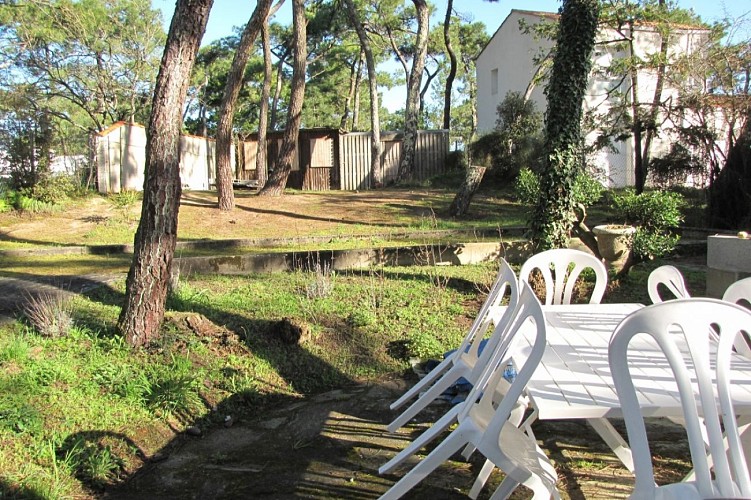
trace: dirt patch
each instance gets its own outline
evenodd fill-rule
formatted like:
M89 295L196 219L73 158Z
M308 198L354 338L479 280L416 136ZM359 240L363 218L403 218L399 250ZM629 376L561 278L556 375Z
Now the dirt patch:
M179 435L157 462L150 462L122 486L107 491L106 498L230 498L235 497L280 499L293 498L334 498L365 499L379 497L414 464L416 459L384 476L378 475L377 469L448 408L445 403L430 406L420 421L391 435L384 428L393 415L387 406L412 382L397 378L384 380L377 384L347 388L277 406L255 419L237 422L231 427L217 426L198 436ZM559 486L564 499L599 498L626 498L633 487L633 478L591 428L581 420L537 422L534 427L537 438L554 462L560 478ZM476 453L467 463L458 455L429 476L409 494L409 498L432 500L436 498L465 498L484 460ZM680 427L664 420L655 420L650 426L650 442L655 444L658 482L674 481L685 473L687 447ZM503 477L497 470L479 498L488 498ZM511 498L529 498L530 492L521 487Z

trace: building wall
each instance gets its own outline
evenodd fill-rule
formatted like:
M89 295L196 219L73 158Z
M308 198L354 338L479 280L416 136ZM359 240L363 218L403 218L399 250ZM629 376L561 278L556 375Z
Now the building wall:
M525 92L536 71L533 60L535 55L550 49L552 42L544 40L535 40L531 34L525 34L519 30L519 21L523 19L529 25L556 18L551 14L513 10L508 16L476 61L478 85L478 129L481 133L494 129L497 107L509 91ZM619 75L607 75L606 70L616 60L627 56L624 44L603 42L623 39L631 33L618 34L612 31L603 31L598 34L598 40L593 57L593 68L585 98L584 106L586 111L606 116L610 114L615 103L619 98L611 94L614 88L623 93L628 93L632 81ZM634 184L634 146L632 138L613 144L613 150L602 150L590 157L590 162L602 183L609 187L621 187ZM706 33L700 30L683 29L672 34L668 48L668 60L675 60L678 56L697 50L699 43ZM649 25L634 30L633 34L635 55L643 59L649 58L660 50L660 36ZM650 150L652 157L658 157L668 152L676 140L675 125L664 117L658 117L658 122L662 123L660 131L655 136ZM644 103L652 103L657 82L656 73L641 70L638 74L638 101ZM547 104L543 92L544 82L540 82L529 97L536 103L538 111L544 112ZM662 92L662 101L677 102L679 97L678 89L670 84L670 78L666 78ZM591 144L597 139L599 132L594 130L585 139ZM494 71L498 73L497 92L493 92L496 86L493 80Z
M548 40L535 40L532 35L523 35L519 29L519 22L523 19L529 26L550 19L543 14L513 10L507 17L476 60L478 127L479 133L491 131L495 126L497 118L497 108L509 91L518 91L524 93L537 71L534 58L538 53L548 51L553 44ZM542 86L536 86L531 95L531 99L536 103L538 111L545 111L546 101Z

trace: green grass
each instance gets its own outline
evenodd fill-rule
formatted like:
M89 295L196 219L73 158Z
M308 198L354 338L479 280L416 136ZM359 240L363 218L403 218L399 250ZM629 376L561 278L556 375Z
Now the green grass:
M223 415L254 415L280 399L301 397L408 369L411 340L418 336L432 339L432 348L419 354L437 356L459 342L477 305L476 299L487 287L495 270L489 266L422 268L375 268L369 271L331 274L294 272L242 277L202 276L182 280L168 303L169 311L159 341L145 349L133 350L114 331L125 284L121 282L72 300L73 328L63 337L46 339L19 319L0 328L0 494L22 493L47 498L81 495L126 477L169 441L174 432L190 425L206 428L222 424ZM288 317L309 327L309 336L300 344L286 344L278 335L278 321ZM210 320L198 333L187 327L187 319L197 313ZM325 294L309 294L309 286L329 279Z

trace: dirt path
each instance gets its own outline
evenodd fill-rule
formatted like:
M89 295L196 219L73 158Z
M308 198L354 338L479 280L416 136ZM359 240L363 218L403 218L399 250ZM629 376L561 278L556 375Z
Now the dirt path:
M114 499L167 498L268 498L368 499L379 497L409 469L406 465L385 476L377 475L377 468L406 445L413 434L427 427L427 423L418 423L393 435L386 432L386 425L393 415L387 406L412 382L397 378L370 385L334 391L310 398L281 405L257 420L235 423L230 427L219 424L203 429L200 436L180 435L152 461L121 487L107 492L103 497ZM627 498L633 485L633 478L586 423L578 421L537 422L534 429L545 450L554 461L559 474L559 485L563 499L608 498ZM429 476L405 498L430 500L465 498L483 461L478 453L467 463L459 455ZM678 478L673 462L688 453L679 427L664 421L656 421L649 427L655 434L654 443L661 480ZM479 498L488 498L503 477L496 471ZM424 418L430 422L447 409L445 403L430 407ZM529 498L530 491L520 488L511 498Z

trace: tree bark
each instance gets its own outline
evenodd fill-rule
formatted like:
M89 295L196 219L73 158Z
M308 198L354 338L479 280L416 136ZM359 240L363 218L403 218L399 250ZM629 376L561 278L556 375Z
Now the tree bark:
M646 169L643 161L642 148L643 119L638 94L639 81L638 74L638 69L635 64L631 64L629 70L630 82L631 86L630 90L632 121L633 155L634 165L634 180L636 193L639 194L643 192L646 180ZM628 42L629 56L635 58L634 37L634 23L632 19L629 23L629 38Z
M450 121L452 98L451 100L453 84L457 71L457 58L452 46L450 31L451 16L453 9L453 0L448 0L446 14L444 22L444 41L450 64L449 72L446 79L444 97L443 124L443 129L450 130L451 120Z
M426 58L429 27L429 10L426 0L413 0L417 12L418 28L415 45L415 51L412 66L407 84L407 97L405 109L405 119L401 158L396 181L398 183L411 179L413 173L416 142L419 117L421 80Z
M646 132L642 149L642 165L644 182L646 183L651 155L651 145L655 134L657 130L657 118L662 99L667 62L669 42L669 31L667 32L661 32L660 59L658 64L654 95L647 120ZM660 2L661 6L664 3Z
M356 91L357 83L358 85L356 72L359 71L358 62L359 61L353 60L350 67L350 83L347 95L344 102L344 109L340 121L339 129L344 130L352 130L347 127L349 119L352 113L351 104Z
M279 102L281 98L283 83L283 70L285 61L289 54L289 50L285 50L278 59L275 90L271 106L270 121L270 130L277 130L278 121L277 117Z
M272 64L270 44L269 19L274 15L283 4L285 0L279 0L272 8L263 22L261 30L263 56L264 64L264 78L262 86L259 114L258 139L256 161L256 174L259 188L263 187L267 179L268 169L267 150L267 138L270 92L273 68Z
M249 56L256 38L268 14L272 0L258 0L257 5L243 31L229 71L219 112L216 135L216 181L219 209L223 211L233 210L235 206L233 183L233 174L231 166L232 131L235 107L243 81L243 77Z
M467 171L466 177L459 190L452 201L449 210L450 216L459 217L465 215L467 212L473 197L480 185L486 169L485 167L475 166L471 166Z
M304 98L307 51L305 7L305 0L293 0L294 62L287 124L282 141L279 156L266 184L259 194L265 196L281 196L285 187L295 156L301 120L301 114Z
M362 49L365 55L367 71L368 73L371 113L371 128L372 132L371 139L371 175L375 187L381 187L383 184L383 178L381 164L382 147L380 137L379 99L378 95L376 65L370 41L363 25L358 18L353 1L354 0L344 0L345 6L350 20L356 31L361 44Z
M164 316L166 298L177 236L177 226L181 189L179 163L179 141L182 122L182 111L186 97L190 74L206 25L213 0L177 0L153 94L151 117L147 128L146 171L141 217L134 241L134 257L127 277L125 302L118 321L118 328L133 347L145 345L157 336Z

